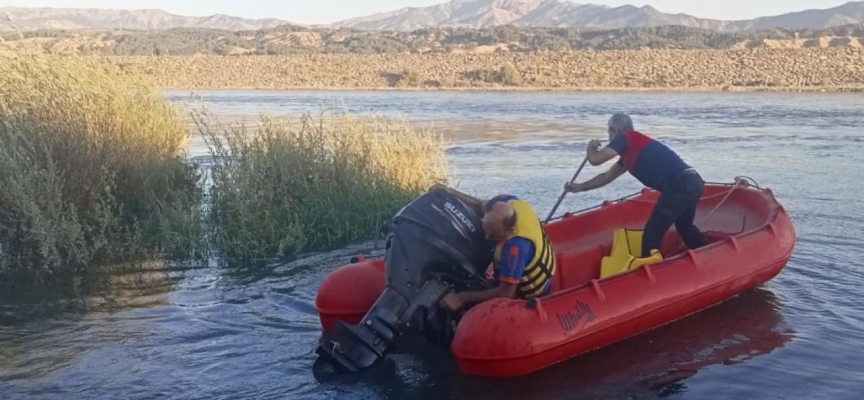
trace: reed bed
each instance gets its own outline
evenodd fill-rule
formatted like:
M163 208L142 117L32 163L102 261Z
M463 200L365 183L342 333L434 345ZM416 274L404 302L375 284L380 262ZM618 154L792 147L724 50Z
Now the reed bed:
M0 51L0 275L21 275L33 282L70 274L90 273L119 261L166 256L188 257L202 249L203 232L198 207L201 201L198 167L187 163L184 153L190 130L179 114L150 83L138 77L125 76L110 64L88 58L46 58Z
M414 128L404 120L392 121L379 117L352 117L346 113L322 113L316 116L307 113L295 121L282 121L264 116L254 130L242 122L223 128L214 128L209 116L200 113L195 119L199 131L205 138L214 157L210 180L211 207L209 220L212 226L214 248L231 264L246 263L275 258L289 259L300 253L330 249L354 241L373 237L384 222L415 197L446 177L445 143L439 136Z

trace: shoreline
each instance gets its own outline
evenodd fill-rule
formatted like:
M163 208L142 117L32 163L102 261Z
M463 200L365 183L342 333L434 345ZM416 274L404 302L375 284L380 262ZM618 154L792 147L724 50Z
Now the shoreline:
M345 92L440 92L467 93L471 92L482 93L510 92L519 93L680 93L684 94L693 93L864 93L864 85L859 86L825 86L800 87L792 86L728 86L718 87L714 86L668 87L532 87L528 86L520 87L448 87L444 88L434 87L423 88L411 87L372 87L338 86L323 87L317 86L289 86L279 87L257 86L206 86L186 87L160 86L160 90L183 91L205 90L210 91L280 91Z

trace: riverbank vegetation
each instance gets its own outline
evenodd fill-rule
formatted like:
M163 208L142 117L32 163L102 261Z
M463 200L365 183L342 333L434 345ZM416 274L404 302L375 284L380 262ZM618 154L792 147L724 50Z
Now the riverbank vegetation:
M127 30L46 30L0 33L0 39L14 45L53 54L75 54L113 56L270 55L446 53L478 53L498 51L523 52L556 52L581 50L696 49L730 49L738 47L810 47L859 45L864 36L864 24L853 24L823 29L763 29L733 32L719 32L714 30L671 25L663 26L605 29L499 26L485 29L457 28L428 28L411 31L372 31L348 29L310 28L288 25L258 30L226 30L191 28L179 28L153 31Z
M246 264L271 257L289 258L301 252L328 249L353 241L375 236L383 223L409 201L445 177L447 171L443 141L430 133L414 129L404 121L390 121L375 117L353 118L346 114L322 114L314 117L308 114L294 122L263 119L258 129L252 130L239 123L224 129L213 128L205 114L196 118L200 133L204 135L213 154L210 221L213 227L213 244L233 264Z
M196 250L198 235L195 210L200 201L197 170L183 159L183 151L190 134L179 114L163 100L151 85L141 80L119 74L112 66L93 60L65 59L47 59L4 53L0 57L0 223L0 274L44 282L70 274L87 274L95 272L95 266L163 254L183 254Z
M197 134L204 135L215 159L207 168L190 162L185 152L193 127L148 81L119 71L114 65L90 58L47 58L6 52L0 53L0 288L6 298L19 287L73 282L94 283L106 272L154 260L184 262L217 258L232 266L244 266L262 259L289 259L304 251L329 249L351 241L373 237L385 219L446 174L444 143L429 132L419 131L404 122L368 117L355 119L346 114L305 116L294 123L264 119L256 129L240 124L216 129L206 114L196 113Z

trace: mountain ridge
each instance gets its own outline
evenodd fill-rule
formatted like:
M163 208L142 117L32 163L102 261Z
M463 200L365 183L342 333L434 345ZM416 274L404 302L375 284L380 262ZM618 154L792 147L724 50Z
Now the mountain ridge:
M192 28L238 30L252 30L272 28L282 25L300 25L276 18L250 19L223 14L215 14L198 17L171 14L159 9L102 9L96 8L0 7L0 31L68 30L95 29L160 30L179 28Z
M129 9L0 7L0 31L75 30L99 29L160 30L183 28L215 29L236 31L266 29L286 25L326 29L345 28L368 31L398 31L405 32L429 28L459 28L482 29L502 26L593 29L618 29L674 25L725 32L776 28L799 29L823 29L837 26L864 23L864 1L851 1L836 7L824 9L809 9L745 20L731 21L697 17L682 13L665 13L650 5L638 7L633 5L611 6L592 4L578 4L570 1L554 0L453 0L426 7L408 7L376 14L356 17L328 24L303 25L276 18L251 19L222 14L196 17L171 14L159 9Z
M632 27L647 27L674 25L722 31L736 31L753 29L792 28L800 29L811 28L818 29L864 22L864 2L851 2L829 9L810 9L752 19L732 21L697 17L682 13L665 13L650 5L641 6L625 5L615 7L593 4L578 4L570 1L552 0L455 0L427 7L408 7L396 10L338 21L328 26L353 28L364 30L393 30L408 31L432 27L458 27L479 29L511 24L522 27L576 27L602 29L614 29Z

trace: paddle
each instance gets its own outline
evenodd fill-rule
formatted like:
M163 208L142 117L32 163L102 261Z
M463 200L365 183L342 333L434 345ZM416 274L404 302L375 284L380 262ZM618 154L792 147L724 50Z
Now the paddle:
M544 224L548 224L552 218L557 209L560 205L565 197L567 193L566 188L564 189L557 202L551 211ZM589 158L586 156L581 165L574 175L570 182L570 183L574 183L581 172L585 166Z

